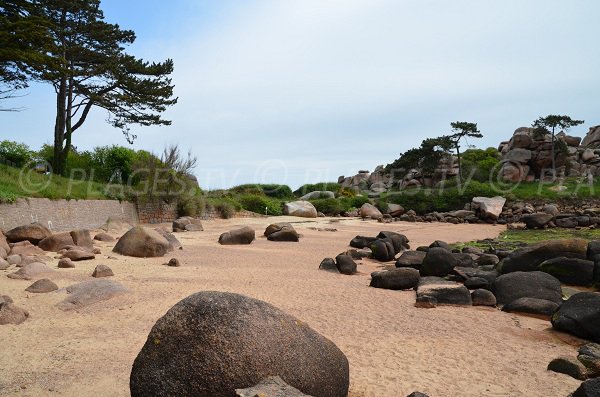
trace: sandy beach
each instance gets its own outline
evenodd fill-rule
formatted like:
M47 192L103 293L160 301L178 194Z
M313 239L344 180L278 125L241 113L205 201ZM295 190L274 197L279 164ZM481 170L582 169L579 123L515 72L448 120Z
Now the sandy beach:
M470 396L565 396L576 389L579 382L567 376L547 371L546 367L553 358L564 355L575 356L577 340L551 330L549 322L481 307L440 307L433 309L414 308L415 294L411 290L402 292L369 288L370 273L383 265L366 259L359 263L359 275L345 276L317 270L320 261L346 250L350 239L356 235L374 235L383 229L406 234L413 248L440 239L451 243L499 236L502 226L395 223L386 225L354 219L341 219L331 224L329 217L313 220L279 217L204 221L205 231L176 234L185 249L163 258L141 259L124 257L111 253L112 243L97 243L102 252L94 261L78 262L76 269L58 269L52 279L61 288L88 279L97 264L107 264L115 273L114 278L132 291L128 294L75 312L63 312L55 306L66 296L62 290L47 294L32 294L24 291L33 281L13 280L5 276L15 268L0 272L0 294L10 295L16 304L30 312L30 318L24 324L0 326L0 396L129 396L129 377L131 366L155 321L180 300L197 291L210 290L236 292L266 301L297 317L334 342L349 357L351 378L350 397L404 396L414 391L421 391L433 397ZM300 243L268 242L261 234L269 223L290 221L302 235ZM257 230L257 240L249 246L221 246L216 242L220 233L241 225L250 225ZM161 265L171 257L177 257L183 265L177 269ZM335 227L338 231L311 230ZM48 263L56 268L57 260Z

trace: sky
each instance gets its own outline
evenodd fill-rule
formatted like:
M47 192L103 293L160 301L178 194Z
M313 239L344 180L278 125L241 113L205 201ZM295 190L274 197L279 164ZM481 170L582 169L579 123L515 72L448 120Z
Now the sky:
M175 144L199 158L195 173L204 189L225 188L244 183L285 183L295 188L303 184L335 180L341 175L354 175L361 169L373 170L377 165L390 163L406 150L419 145L424 138L450 133L451 121L475 121L485 137L468 143L484 148L509 139L516 128L530 125L536 118L550 114L566 114L586 122L570 131L573 135L584 136L589 127L600 124L600 50L597 26L600 4L598 0L284 0L102 0L106 20L136 32L137 40L126 52L154 62L172 58L176 67L173 76L178 103L164 114L173 124L166 127L130 127L138 137L132 147L160 153L166 145ZM10 105L25 108L20 112L0 112L0 138L24 142L34 149L53 140L54 102L52 86L35 84L20 98L11 100ZM107 112L97 109L74 135L74 144L80 151L103 145L128 145L121 132L106 123Z

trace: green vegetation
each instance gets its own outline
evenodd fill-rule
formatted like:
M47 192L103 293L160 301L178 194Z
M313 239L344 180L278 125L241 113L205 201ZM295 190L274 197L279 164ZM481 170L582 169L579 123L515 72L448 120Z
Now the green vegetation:
M231 192L241 194L246 194L265 195L272 198L283 199L293 199L294 195L292 192L290 187L286 185L274 184L246 184L244 185L240 185L229 189Z
M266 196L249 194L242 194L238 199L243 209L253 212L261 214L271 215L278 216L283 214L283 201L278 199L274 199Z
M298 197L304 196L306 194L315 191L331 191L337 194L339 190L340 192L341 187L338 183L334 182L323 182L315 184L305 184L293 192L294 195Z
M355 196L353 197L343 196L336 198L325 198L310 200L317 210L317 211L327 215L339 215L345 212L349 212L360 208L365 203L370 201L366 196Z

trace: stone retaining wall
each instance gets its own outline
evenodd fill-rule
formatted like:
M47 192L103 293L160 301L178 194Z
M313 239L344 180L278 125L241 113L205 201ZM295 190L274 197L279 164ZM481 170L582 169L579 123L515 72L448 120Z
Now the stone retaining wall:
M114 221L123 221L133 225L139 223L136 205L130 202L120 202L116 200L52 200L41 198L29 198L27 199L19 199L13 204L0 204L0 228L8 230L17 226L34 222L39 222L54 231L71 230L81 228L97 228L104 224L109 218Z
M137 206L138 215L140 223L156 224L159 223L168 223L173 221L178 218L177 209L177 204L169 204L158 202L149 202L147 203L138 203Z

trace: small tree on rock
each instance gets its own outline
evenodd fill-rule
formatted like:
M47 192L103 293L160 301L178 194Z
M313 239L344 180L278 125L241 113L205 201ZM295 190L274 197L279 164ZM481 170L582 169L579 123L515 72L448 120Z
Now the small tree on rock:
M461 146L461 141L466 139L467 137L474 138L482 138L483 135L481 133L477 128L477 124L469 122L457 122L451 122L452 134L447 136L440 137L439 139L444 139L456 152L458 163L458 178L460 183L462 183L462 177L461 154L460 150Z
M549 115L547 116L538 118L532 125L538 135L541 134L551 134L551 154L553 179L556 178L556 140L555 135L558 129L565 132L570 128L584 123L584 120L574 120L570 117L565 115Z

